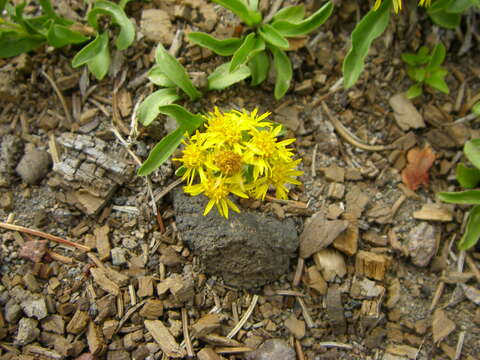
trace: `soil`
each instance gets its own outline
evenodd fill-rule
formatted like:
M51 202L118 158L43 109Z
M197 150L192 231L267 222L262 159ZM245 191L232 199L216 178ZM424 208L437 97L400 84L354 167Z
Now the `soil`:
M348 220L347 232L326 249L342 259L331 270L337 275L327 280L322 250L305 258L296 257L286 274L260 289L242 290L227 285L221 277L204 274L197 258L182 241L176 227L171 190L178 182L170 160L149 177L160 216L156 216L145 179L135 176L135 156L144 161L149 151L166 133L169 124L162 118L136 133L130 128L137 104L155 89L143 75L154 65L155 42L140 34L132 47L114 56L117 61L109 77L98 83L83 69L73 69L69 63L78 48L53 49L45 47L12 59L0 59L0 130L2 149L0 156L0 216L0 220L95 248L88 256L83 250L50 240L48 251L41 253L38 263L27 250L36 234L1 229L0 359L93 359L162 359L202 352L202 359L216 359L215 351L227 359L241 359L268 339L281 338L296 352L297 359L477 359L480 340L480 253L478 247L465 253L456 249L455 242L461 235L468 207L443 206L434 195L439 191L458 190L454 167L462 160L462 147L466 140L480 137L478 120L458 121L468 115L475 101L480 101L480 44L477 33L468 35L464 23L456 32L434 27L425 15L412 7L393 17L385 35L373 44L359 82L349 91L339 87L342 63L349 46L349 36L359 16L368 10L368 4L358 5L356 1L338 2L331 18L320 29L311 33L299 50L288 52L294 66L294 78L288 94L277 102L273 96L273 78L253 89L245 81L222 92L206 92L198 102L183 104L193 112L208 112L213 108L270 111L272 119L285 125L302 162L302 186L291 189L290 202L266 201L255 209L279 218L293 217L300 236L311 215L321 213L327 220ZM449 95L428 89L411 103L424 121L410 125L399 124L390 104L391 97L407 90L411 84L399 55L416 51L420 45L430 46L441 40L448 51L447 60ZM70 179L45 160L32 185L14 170L22 156L30 151L47 150L55 163L64 159L96 162L86 153L59 144L65 132L85 136L85 141L103 140L106 159L124 170L89 168L101 184L95 200L82 192L79 178ZM172 33L202 30L227 37L242 29L237 19L224 9L199 0L180 1L129 2L127 12L139 28L144 10L163 9L170 19ZM436 156L428 180L413 192L401 181L410 149L428 146ZM177 56L189 72L210 72L224 60L181 39ZM74 1L64 1L67 12L83 15L86 9ZM231 339L227 336L245 314L249 315L245 324ZM433 231L413 235L421 222L429 224ZM23 145L7 147L5 139L14 135ZM316 0L303 1L309 13L319 6ZM68 114L48 78L52 80L66 103ZM356 136L356 140L335 125L335 119ZM198 335L198 320L212 321ZM261 1L261 9L268 14L271 2ZM478 13L471 13L470 20L479 22ZM204 320L208 313L216 313L217 318ZM123 145L113 130L128 142ZM190 335L185 334L185 323L189 323ZM374 296L361 292L374 289Z

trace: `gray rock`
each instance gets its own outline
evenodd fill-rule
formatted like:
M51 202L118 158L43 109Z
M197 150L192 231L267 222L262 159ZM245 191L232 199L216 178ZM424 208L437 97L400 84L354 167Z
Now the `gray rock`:
M23 156L16 168L17 173L18 173L24 182L31 185L36 184L44 178L47 174L51 166L52 162L50 155L48 152L41 150L36 149L28 152Z
M11 299L6 303L5 307L5 311L4 316L5 314L5 320L9 323L15 323L20 319L21 315L21 308L19 304L13 299Z
M116 247L110 250L112 264L116 266L120 266L124 264L126 264L127 260L126 259L126 249L118 247Z
M171 44L173 40L174 35L174 31L168 14L166 11L159 9L147 9L143 10L140 24L141 32L145 37L148 41L149 40L156 42L160 42L167 46Z
M9 134L7 134L0 137L1 141L0 152L0 187L5 186L10 186L15 174L15 168L20 158L23 151L23 144L20 138Z
M410 230L408 237L408 250L411 257L412 263L418 266L423 267L427 266L430 261L435 254L437 249L437 244L435 230L434 226L426 222L422 222Z
M208 199L203 196L189 197L178 188L174 193L174 206L177 214L176 223L184 241L193 253L198 256L205 272L210 274L221 275L227 284L242 288L249 288L258 287L277 279L288 270L290 261L295 254L298 247L298 238L296 229L292 220L288 219L281 221L262 213L249 211L242 209L240 215L231 211L229 219L222 218L214 208L206 217L202 215Z
M34 317L40 320L44 318L48 315L45 299L42 297L30 297L23 301L20 305L25 314L29 317Z
M245 355L246 360L295 360L296 358L295 352L292 348L288 346L286 342L280 339L269 339L264 342L258 349Z
M34 319L28 318L22 318L19 322L17 335L15 341L16 344L21 346L26 345L34 341L39 337L40 331L38 328L38 321Z

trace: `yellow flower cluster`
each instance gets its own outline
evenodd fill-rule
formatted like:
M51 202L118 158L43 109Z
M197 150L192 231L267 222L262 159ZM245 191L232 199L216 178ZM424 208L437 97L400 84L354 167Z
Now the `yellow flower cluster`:
M401 9L402 11L402 0L392 0L395 13L398 13ZM431 3L431 0L419 0L418 5L419 6L429 7ZM380 6L383 0L376 0L373 9L376 10L380 7Z
M281 199L286 199L288 193L287 184L302 184L294 178L304 173L295 169L301 160L294 160L292 149L288 147L296 139L278 140L283 126L266 120L270 113L258 115L256 110L249 112L245 110L223 113L216 107L213 112L204 116L205 122L205 131L196 133L187 137L182 156L174 160L183 163L178 172L188 184L183 188L185 192L193 196L203 194L210 199L204 211L204 215L208 214L215 205L222 216L228 218L229 209L239 212L238 207L229 199L229 195L233 194L243 198L264 199L268 190L272 185L276 190L276 196Z

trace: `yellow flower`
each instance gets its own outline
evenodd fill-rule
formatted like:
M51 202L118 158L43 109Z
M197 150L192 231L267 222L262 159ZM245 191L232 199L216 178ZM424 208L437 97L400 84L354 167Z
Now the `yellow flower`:
M237 212L241 212L238 208L227 196L231 193L243 198L248 198L248 195L241 190L237 184L233 184L226 182L226 179L222 177L218 177L208 176L204 173L202 174L200 183L195 185L186 185L183 190L193 196L201 195L202 193L210 199L204 211L204 216L210 212L214 205L216 206L220 214L226 218L228 218L229 212L229 208Z
M228 218L229 209L239 212L238 207L228 198L231 194L244 198L252 197L264 199L271 186L275 187L277 197L285 199L288 193L287 184L301 184L294 177L304 173L295 169L301 160L293 160L293 149L289 147L296 139L278 140L282 127L266 119L270 113L259 115L257 110L250 112L243 110L223 113L216 107L213 112L205 115L205 131L187 137L187 141L183 142L185 146L182 157L173 160L180 161L185 169L182 179L187 181L184 191L192 196L203 194L209 198L203 215L207 215L215 205L221 215Z
M402 10L402 0L392 0L395 13L398 14L399 11ZM419 0L418 5L419 6L429 7L431 3L431 0ZM379 8L382 3L383 0L376 0L373 9L375 11Z
M203 166L206 160L206 154L205 139L202 134L197 131L195 135L191 136L189 139L191 143L187 143L184 139L182 142L185 146L182 158L175 158L172 160L182 162L186 170L182 177L182 180L186 180L188 184L192 183L194 179L196 174L203 172Z

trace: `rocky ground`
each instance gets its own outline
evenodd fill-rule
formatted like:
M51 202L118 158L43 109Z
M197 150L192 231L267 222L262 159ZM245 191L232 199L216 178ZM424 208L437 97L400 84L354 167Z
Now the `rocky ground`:
M139 35L134 47L116 55L111 75L100 83L90 78L85 69L71 69L70 62L74 49L43 49L11 59L0 60L0 216L1 222L0 359L165 359L197 356L200 360L234 359L477 359L480 340L480 251L459 252L454 245L461 235L467 208L443 205L435 197L437 191L458 189L454 175L464 141L479 137L478 123L467 114L480 98L480 50L474 33L438 29L412 7L396 17L381 40L375 42L358 85L347 91L340 87L341 66L355 22L369 7L354 1L337 2L334 14L321 29L298 41L297 51L288 52L295 68L293 85L282 101L274 101L272 80L256 89L243 82L223 92L207 92L200 101L185 105L192 111L210 111L212 107L272 111L272 119L285 125L303 162L302 186L291 189L289 201L240 201L242 213L225 220L213 212L204 218L201 214L205 199L185 197L170 161L148 178L159 215L152 204L147 180L135 176L135 155L143 160L171 126L165 119L132 133L132 117L136 104L154 89L144 75L153 64L156 43L177 47L177 56L190 72L209 73L224 60L187 42L184 34L196 29L227 38L240 29L237 20L224 9L203 0L131 2L126 11L136 22ZM449 96L428 90L412 102L402 94L411 85L399 54L441 40L448 50L447 60ZM70 0L59 6L69 17L83 18L84 3ZM270 1L260 1L263 13L270 12ZM304 1L309 12L319 5L316 1Z

